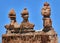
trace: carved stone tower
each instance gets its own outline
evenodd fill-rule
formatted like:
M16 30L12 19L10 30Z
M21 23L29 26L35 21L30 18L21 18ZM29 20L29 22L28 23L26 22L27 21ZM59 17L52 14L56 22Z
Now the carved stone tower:
M49 38L49 41L48 42L44 41L47 43L58 43L57 40L57 35L52 26L52 22L50 17L51 13L51 9L49 4L46 2L45 1L44 6L42 9L42 12L41 12L43 16L43 25L44 27L42 31L43 31L45 35ZM44 37L44 36L43 35L43 37ZM44 43L44 42L43 41L43 43Z
M22 24L21 22L20 28L21 32L20 30L21 33L33 32L34 32L33 27L34 29L34 24L31 24L28 19L29 18L29 14L26 7L25 9L24 7L24 9L21 14L21 16L23 19Z
M19 33L19 27L20 27L16 21L16 14L14 10L12 9L9 13L9 17L11 21L10 24L6 25L5 26L6 30L7 29L6 33L9 34L15 33Z
M58 40L57 35L52 26L52 21L50 17L51 13L51 9L49 4L46 2L45 1L44 6L42 9L41 13L43 17L43 30L41 31L37 31L37 33L34 29L33 31L34 27L34 24L31 24L28 19L29 17L29 13L27 9L28 8L24 8L24 9L21 14L21 16L23 19L23 20L20 25L17 23L16 18L16 14L14 10L12 9L9 13L9 17L11 21L10 24L6 25L5 24L6 31L7 29L6 34L3 34L2 37L2 43L58 43L57 40L57 38Z
M43 24L44 28L43 31L46 32L52 29L52 22L50 17L51 13L50 15L51 11L51 9L48 3L46 2L45 1L44 6L42 9L42 12L41 12L43 16Z

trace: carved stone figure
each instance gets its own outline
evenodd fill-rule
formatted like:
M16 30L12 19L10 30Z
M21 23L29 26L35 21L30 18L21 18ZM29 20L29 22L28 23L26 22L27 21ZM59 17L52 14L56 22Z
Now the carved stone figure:
M2 43L58 43L57 39L58 41L57 35L53 28L52 27L52 21L50 17L50 8L48 3L46 2L45 1L44 6L42 10L43 20L43 26L44 26L42 31L37 31L33 30L34 26L34 24L31 24L28 19L29 18L29 14L26 8L22 11L21 16L23 19L23 20L19 26L17 23L16 18L16 14L14 10L12 9L9 14L9 17L11 21L10 24L6 25L5 26L6 30L7 28L7 33L2 35ZM12 33L13 33L13 34L12 35Z
M18 31L20 26L18 24L16 21L16 15L14 10L12 9L9 14L9 17L11 21L11 23L7 25L5 25L6 30L7 28L7 33L15 33L16 31L16 33L20 31Z
M51 13L50 15L51 11L51 9L48 3L46 1L44 4L44 7L43 7L41 12L43 16L43 24L44 28L43 31L47 31L46 32L52 29L52 22L50 18Z
M20 31L29 32L30 31L34 31L32 29L34 28L34 24L31 24L28 19L29 18L29 14L26 7L25 9L24 7L24 9L21 14L21 15L23 19L23 20L20 26Z

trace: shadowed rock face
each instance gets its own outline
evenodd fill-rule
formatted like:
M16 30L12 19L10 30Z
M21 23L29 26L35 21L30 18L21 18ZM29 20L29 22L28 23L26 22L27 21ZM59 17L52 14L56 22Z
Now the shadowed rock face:
M2 43L58 43L57 40L57 38L58 40L57 35L52 26L52 21L50 17L51 13L50 15L51 10L49 5L46 1L44 4L44 7L42 8L42 12L41 12L43 16L43 26L44 26L42 31L37 31L37 33L34 29L33 31L34 25L35 24L30 23L28 19L29 18L29 14L27 8L24 8L24 9L21 14L21 16L23 19L23 20L20 25L17 23L16 18L16 14L14 10L12 9L9 14L9 17L11 21L10 24L5 25L5 27L7 30L6 34L3 34L2 37Z

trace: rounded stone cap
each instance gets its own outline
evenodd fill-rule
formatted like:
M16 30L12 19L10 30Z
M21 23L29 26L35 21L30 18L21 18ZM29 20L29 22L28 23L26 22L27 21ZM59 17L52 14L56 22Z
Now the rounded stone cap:
M16 17L16 13L15 13L14 9L11 9L9 13L9 17L11 18L12 17Z
M44 6L48 6L50 5L46 2L45 1Z
M48 3L46 2L45 1L44 6L41 11L41 14L45 17L50 17L51 13L51 9Z
M24 15L24 14L28 14L28 12L27 8L24 8L24 9L21 14Z

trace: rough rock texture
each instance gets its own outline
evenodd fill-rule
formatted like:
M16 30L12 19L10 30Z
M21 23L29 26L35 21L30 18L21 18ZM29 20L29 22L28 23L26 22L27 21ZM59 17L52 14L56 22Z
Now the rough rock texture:
M57 35L53 33L53 34L49 32L47 33L45 33L41 31L37 32L35 32L31 33L33 32L29 33L17 34L4 34L2 38L2 43L57 43ZM49 35L49 33L50 33L50 34Z

